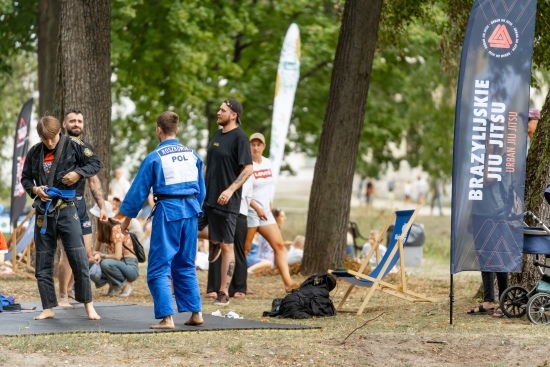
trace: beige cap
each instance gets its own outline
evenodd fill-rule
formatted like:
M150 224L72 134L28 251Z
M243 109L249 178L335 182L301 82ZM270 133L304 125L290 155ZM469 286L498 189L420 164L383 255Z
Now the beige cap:
M260 140L264 145L266 144L265 141L264 135L260 133L255 133L250 136L249 141L256 139Z

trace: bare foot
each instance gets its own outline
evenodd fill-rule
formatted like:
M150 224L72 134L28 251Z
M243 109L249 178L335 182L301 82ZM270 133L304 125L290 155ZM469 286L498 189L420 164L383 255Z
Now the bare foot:
M193 312L191 318L184 323L185 325L190 326L199 326L203 324L202 312Z
M151 324L150 329L173 329L175 328L172 316L167 316L163 318L159 324L152 325Z
M58 299L58 306L66 308L73 308L73 306L69 303L68 298L68 294L61 294L60 292Z
M49 309L44 309L41 314L34 318L34 320L38 320L53 319L54 317L54 313L53 308L47 308Z
M92 320L98 320L102 318L98 315L93 306L93 302L89 302L84 305L89 319Z

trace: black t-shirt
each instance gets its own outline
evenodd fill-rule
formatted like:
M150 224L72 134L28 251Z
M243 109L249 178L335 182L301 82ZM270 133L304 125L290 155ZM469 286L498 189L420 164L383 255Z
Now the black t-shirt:
M206 192L205 205L234 213L239 213L241 198L241 187L232 196L227 205L219 205L217 201L221 193L229 187L238 177L242 170L243 166L252 164L252 158L248 138L244 132L238 127L224 134L220 128L213 134L208 146L207 155L207 166L205 178Z

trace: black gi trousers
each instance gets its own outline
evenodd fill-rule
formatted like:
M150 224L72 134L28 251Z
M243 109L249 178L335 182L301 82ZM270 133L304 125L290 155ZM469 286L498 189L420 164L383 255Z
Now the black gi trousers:
M75 298L78 302L87 303L92 302L92 293L89 275L89 263L84 245L81 229L80 219L73 201L63 203L53 212L53 216L47 218L46 234L41 234L40 230L43 224L43 215L37 215L34 237L36 252L35 274L42 303L43 309L52 308L58 306L53 275L53 267L58 237L62 241L75 281Z
M247 267L246 258L244 254L244 246L248 229L247 224L247 217L242 214L238 214L234 240L235 264L235 268L233 277L229 289L229 296L233 296L237 292L246 293L247 289ZM215 292L218 293L221 285L221 255L215 262L209 264L207 287L207 293Z

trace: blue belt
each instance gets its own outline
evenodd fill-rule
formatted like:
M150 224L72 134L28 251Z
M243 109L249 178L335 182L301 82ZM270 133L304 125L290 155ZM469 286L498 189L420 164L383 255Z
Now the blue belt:
M64 199L70 199L74 198L76 194L75 190L61 190L54 187L45 189L45 193L51 197L52 199L46 203L44 218L43 224L40 233L45 234L46 233L47 223L48 211L53 199L57 199L59 198Z

